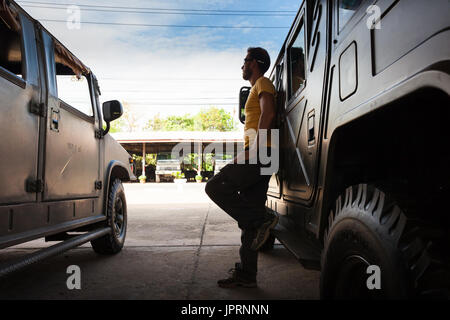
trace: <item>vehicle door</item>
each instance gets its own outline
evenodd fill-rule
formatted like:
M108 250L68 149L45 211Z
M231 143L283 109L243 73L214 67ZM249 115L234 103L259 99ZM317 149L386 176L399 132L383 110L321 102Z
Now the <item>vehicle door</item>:
M34 30L33 23L26 17L20 14L10 15L5 11L0 11L0 126L1 130L0 147L0 204L24 203L35 202L38 194L29 189L34 183L35 187L38 179L39 125L41 120L39 106L41 102L38 65ZM4 21L10 21L9 25Z
M273 80L277 94L276 95L277 117L277 123L276 128L280 130L280 123L279 110L284 111L285 96L284 75L284 62L285 61L281 60L276 67L275 72L274 78ZM269 181L267 194L273 197L280 198L281 192L281 171L279 170L272 175ZM279 161L282 162L283 155L281 152L279 155ZM282 137L280 135L279 138L281 141ZM280 141L279 140L278 145L280 145ZM279 148L275 150L280 150Z
M99 148L99 141L96 137L96 130L98 126L98 118L94 106L94 96L91 75L85 73L78 76L70 60L75 59L54 39L46 32L42 31L43 44L45 50L46 74L48 86L47 101L47 108L48 118L46 132L45 161L45 183L44 200L52 200L71 199L97 197L99 192L96 188L96 181L100 181Z
M327 1L318 0L314 1L304 2L304 6L297 18L296 23L288 39L286 46L287 100L286 107L283 113L283 138L285 143L284 156L284 165L283 198L287 200L305 204L311 201L316 184L317 178L319 144L321 139L319 129L323 111L324 80L326 75L327 53Z

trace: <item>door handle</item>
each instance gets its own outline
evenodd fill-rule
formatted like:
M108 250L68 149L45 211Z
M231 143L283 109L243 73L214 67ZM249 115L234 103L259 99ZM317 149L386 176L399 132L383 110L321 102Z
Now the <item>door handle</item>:
M52 131L59 132L59 131L60 111L52 108L51 113L51 119L50 128Z
M308 114L308 145L314 145L315 143L315 115L314 110Z

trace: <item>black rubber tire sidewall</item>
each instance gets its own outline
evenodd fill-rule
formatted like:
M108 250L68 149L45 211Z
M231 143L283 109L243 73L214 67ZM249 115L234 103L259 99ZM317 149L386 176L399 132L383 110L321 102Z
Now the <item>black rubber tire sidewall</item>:
M348 298L336 295L336 288L337 284L352 288L352 279L343 280L340 273L351 256L359 257L370 265L378 265L381 273L381 289L371 293L380 299L404 299L410 297L412 285L407 264L403 257L398 241L392 237L388 226L381 223L379 213L385 210L389 210L395 206L395 201L383 193L383 200L376 200L372 197L377 189L371 186L360 185L348 188L342 196L338 197L334 210L335 214L331 213L329 231L326 235L322 254L321 291L321 297L325 299L335 299ZM355 204L355 193L361 191L366 194L359 197L367 199L365 203ZM374 207L369 205L373 201L381 203ZM351 275L356 279L361 280L363 276ZM367 279L371 274L367 274Z
M95 252L102 254L115 254L121 251L124 245L126 236L127 224L127 208L125 194L123 186L120 180L116 178L111 185L108 197L107 212L107 225L112 229L110 234L104 236L91 242L93 248ZM116 235L113 227L115 215L114 208L116 201L119 196L122 202L123 210L123 225L124 223L123 230L119 236Z
M405 271L402 264L398 259L396 250L382 240L370 229L365 225L363 221L359 221L352 218L347 218L339 221L334 227L329 236L329 241L326 249L321 276L321 297L324 299L344 299L349 297L341 296L337 296L335 290L338 282L343 261L350 256L360 256L367 261L369 265L376 265L380 267L381 273L381 292L373 292L374 296L378 294L381 299L400 299L407 298L407 284L404 277ZM349 284L353 279L348 279ZM367 274L368 279L371 274Z

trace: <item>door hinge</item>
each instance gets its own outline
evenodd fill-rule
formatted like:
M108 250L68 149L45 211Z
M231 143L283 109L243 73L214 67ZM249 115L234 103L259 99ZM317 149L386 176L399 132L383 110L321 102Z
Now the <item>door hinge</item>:
M40 193L44 191L44 182L41 180L34 180L30 179L26 181L26 192L31 193Z
M32 113L45 118L47 115L47 109L45 104L43 103L37 103L31 102L30 105L30 113Z
M95 189L97 190L101 190L102 188L102 181L95 181Z
M100 139L102 139L103 135L103 131L101 130L95 130L95 138Z

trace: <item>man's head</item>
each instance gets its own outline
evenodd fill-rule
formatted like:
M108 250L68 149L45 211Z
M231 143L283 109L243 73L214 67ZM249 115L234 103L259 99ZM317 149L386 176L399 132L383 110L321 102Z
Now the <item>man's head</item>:
M243 80L248 80L255 74L259 75L263 75L269 69L270 65L270 57L268 53L265 49L258 47L255 48L251 47L247 49L247 55L245 59L244 58L244 63L242 67L243 75Z

